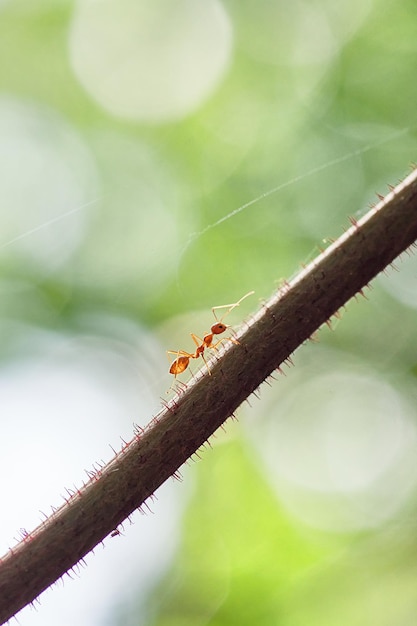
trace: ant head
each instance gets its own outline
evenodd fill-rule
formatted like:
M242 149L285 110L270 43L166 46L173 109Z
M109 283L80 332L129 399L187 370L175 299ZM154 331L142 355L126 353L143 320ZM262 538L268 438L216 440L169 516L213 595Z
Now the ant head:
M221 334L226 331L226 330L229 326L221 322L217 322L217 323L211 326L211 332L216 335Z

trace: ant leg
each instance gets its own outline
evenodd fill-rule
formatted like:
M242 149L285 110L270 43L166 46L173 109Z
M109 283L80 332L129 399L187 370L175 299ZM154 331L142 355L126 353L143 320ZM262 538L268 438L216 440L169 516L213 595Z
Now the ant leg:
M206 359L204 355L204 351L207 347L204 342L204 339L203 339L192 333L191 332L191 336L197 347L196 352L194 356L194 358L199 358L197 357L201 355L207 369L209 375L211 375L211 373L210 368Z
M226 337L219 339L216 343L209 347L217 351L218 350L217 345L221 343L227 341L225 342L229 341L235 344L236 345L240 345L240 342L236 339L229 337Z
M183 350L178 350L174 351L172 350L168 350L166 351L167 357L169 360L169 355L176 355L177 359L176 360L180 357L182 357L195 358L193 353L190 353Z
M171 391L175 391L177 393L182 393L187 387L186 383L184 383L175 377L170 387L169 388L166 392L168 395ZM179 388L175 389L176 384L181 386L180 390Z
M193 340L197 347L198 348L199 348L204 344L204 340L198 336L193 333L191 333L191 336Z
M207 369L208 374L211 376L211 372L210 367L203 353L202 351L201 356L204 362Z

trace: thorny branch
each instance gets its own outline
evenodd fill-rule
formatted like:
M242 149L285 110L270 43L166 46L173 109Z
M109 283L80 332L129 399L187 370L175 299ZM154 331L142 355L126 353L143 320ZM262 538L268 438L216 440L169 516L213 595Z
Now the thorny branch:
M253 392L305 341L342 306L417 239L417 175L416 170L358 221L353 220L350 228L291 281L280 288L238 333L239 345L232 344L211 368L211 376L205 375L189 385L187 391L171 400L143 432L136 432L134 437L113 460L94 475L86 485L69 497L68 502L6 554L0 561L0 618L2 624L37 596L78 562L152 495L215 431L236 409Z

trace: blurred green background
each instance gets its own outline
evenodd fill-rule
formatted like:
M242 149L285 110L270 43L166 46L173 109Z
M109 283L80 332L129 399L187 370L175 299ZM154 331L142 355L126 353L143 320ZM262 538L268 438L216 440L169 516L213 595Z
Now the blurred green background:
M201 336L212 325L211 307L235 301L252 289L257 293L228 317L237 325L286 278L291 276L373 202L408 173L417 156L417 11L412 0L297 1L169 0L1 0L0 5L0 353L2 516L2 551L39 522L73 485L87 479L83 469L111 458L109 446L132 436L132 422L144 425L157 413L171 383L165 350L192 350L191 331ZM417 458L416 352L417 258L405 255L363 297L348 305L340 320L295 354L294 364L241 409L238 422L227 423L198 461L184 467L183 481L165 485L150 505L154 514L138 515L88 561L79 579L43 595L38 612L26 610L19 616L20 624L188 626L213 625L347 626L417 624L416 540Z

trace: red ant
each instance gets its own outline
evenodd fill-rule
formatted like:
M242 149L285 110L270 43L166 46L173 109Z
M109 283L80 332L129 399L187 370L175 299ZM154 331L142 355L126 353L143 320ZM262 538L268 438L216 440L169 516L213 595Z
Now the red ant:
M205 335L202 339L193 333L190 334L196 346L196 351L192 353L181 350L173 351L168 349L167 354L172 354L177 356L171 364L169 371L175 378L187 369L189 365L190 359L196 359L201 356L207 368L209 374L211 374L209 366L203 353L207 348L217 350L217 345L222 342L228 340L236 344L240 343L232 338L221 338L213 344L214 335L219 335L225 332L229 326L223 323L223 319L246 298L255 292L251 291L238 300L236 303L223 305L213 307L212 312L217 322L211 326L210 332ZM229 309L219 320L215 311L219 309L224 309ZM171 386L168 391L172 390Z

